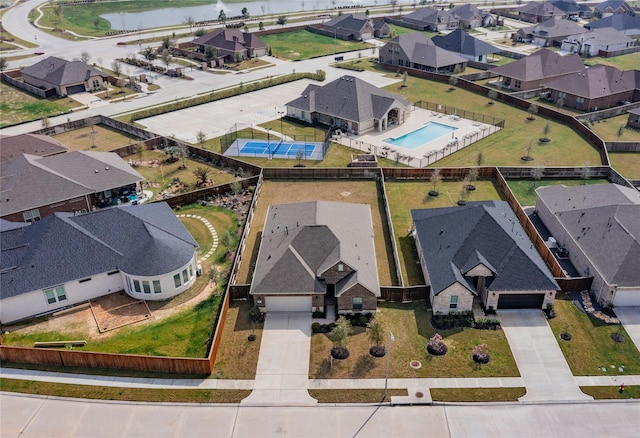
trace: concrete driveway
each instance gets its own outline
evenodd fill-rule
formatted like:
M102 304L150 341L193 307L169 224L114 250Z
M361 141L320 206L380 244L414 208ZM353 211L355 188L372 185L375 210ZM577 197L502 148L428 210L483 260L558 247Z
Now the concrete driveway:
M638 349L640 351L640 307L615 307L614 312L623 325L629 336Z
M499 310L499 318L527 391L526 395L520 398L520 402L567 401L581 401L592 400L592 397L581 392L542 311L534 308L524 310Z
M316 404L317 400L313 399L308 392L308 378L312 316L310 312L300 312L288 313L273 312L267 314L263 332L253 392L246 399L242 400L242 405L259 406L285 405L287 406Z

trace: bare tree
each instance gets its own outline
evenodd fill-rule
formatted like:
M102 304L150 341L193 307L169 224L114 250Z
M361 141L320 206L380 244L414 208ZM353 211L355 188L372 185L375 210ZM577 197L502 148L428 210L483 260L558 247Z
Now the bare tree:
M528 110L529 116L528 114L527 120L531 120L530 121L535 119L535 116L538 112L538 108L537 104L533 103L529 106Z
M82 51L80 56L80 60L85 63L89 63L91 56L89 52L85 50L86 51Z
M429 195L434 196L438 196L439 192L438 191L438 187L442 179L441 173L440 169L433 169L432 173L429 180L431 185L432 190L429 193Z
M544 125L543 130L543 136L540 140L541 142L546 143L551 141L548 136L551 131L551 127L550 122L548 122Z
M122 72L122 65L120 61L116 60L114 60L111 65L111 69L115 75L116 75L119 79Z
M617 133L617 138L619 142L620 140L624 134L625 130L625 125L620 125L618 128Z
M196 139L201 148L204 148L204 144L206 141L207 137L205 132L201 130L199 130L196 135Z
M533 182L532 180L531 189L533 190L541 179L544 174L544 167L538 166L533 169L532 176Z
M483 152L481 151L479 151L476 158L476 165L479 167L483 165L484 161Z
M99 29L100 23L100 19L101 18L97 17L93 20L93 24L97 32Z
M453 91L457 88L455 88L458 82L458 77L455 75L451 75L449 78L449 84L450 86L449 91Z
M192 16L188 16L184 18L183 24L187 25L189 27L190 31L190 33L193 33L193 28L195 24L195 18Z
M492 89L488 91L489 103L491 105L493 105L495 100L496 100L498 94L496 90L494 89Z
M168 69L171 62L172 62L173 58L169 51L170 50L165 49L162 53L161 55L161 59L162 61L165 65L167 69Z
M277 24L284 26L287 22L287 17L284 15L282 15L277 18Z
M183 143L179 143L178 148L178 154L182 160L182 163L181 168L186 169L187 165L186 160L189 155L189 150L188 145L187 145Z

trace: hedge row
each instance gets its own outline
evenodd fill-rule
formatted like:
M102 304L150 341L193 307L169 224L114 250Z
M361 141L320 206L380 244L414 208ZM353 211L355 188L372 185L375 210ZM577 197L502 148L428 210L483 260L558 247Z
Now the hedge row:
M208 94L163 105L136 112L130 116L131 122L137 120L188 108L194 106L203 104L235 96L302 79L312 79L318 81L324 81L326 77L324 70L318 70L314 73L306 72L288 74L259 81L246 84L241 84L233 88L212 92Z

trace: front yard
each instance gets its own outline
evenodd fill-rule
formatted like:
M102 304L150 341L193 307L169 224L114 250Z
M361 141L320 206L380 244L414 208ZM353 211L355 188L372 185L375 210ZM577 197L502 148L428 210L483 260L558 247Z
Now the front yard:
M435 330L431 324L431 313L426 302L417 302L411 304L389 303L380 303L376 317L384 325L384 333L392 332L395 339L391 346L389 378L450 377L507 377L520 376L504 333L500 330L479 330L467 328L461 328L449 330ZM349 348L350 356L345 360L333 361L333 368L329 357L332 344L326 334L313 334L311 341L310 378L316 379L335 378L385 378L386 358L375 358L369 354L370 343L364 328L354 326L354 333L350 338ZM432 356L425 351L429 339L437 332L441 335L449 350L445 356ZM472 352L475 345L487 343L491 360L489 364L480 366L473 361ZM410 361L420 360L422 366L418 369L411 368ZM389 342L385 334L385 345Z
M8 85L0 81L0 128L24 122L31 121L67 113L73 108L77 108L81 106L78 102L69 97L61 98L53 98L45 99L34 96L26 92Z

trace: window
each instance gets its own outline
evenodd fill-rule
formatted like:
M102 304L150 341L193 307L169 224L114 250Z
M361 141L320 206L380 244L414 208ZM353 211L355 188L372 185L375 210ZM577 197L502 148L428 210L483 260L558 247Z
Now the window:
M449 308L452 309L457 309L458 303L458 296L453 295L450 297L450 301Z
M94 79L92 84L92 88L95 89L99 89L100 87L100 81L96 79Z
M362 297L354 297L352 300L352 309L355 311L361 311L363 308L363 301Z
M338 264L338 271L340 272L344 271L344 265L342 264Z
M181 285L181 283L180 274L175 274L174 277L174 283L176 288L180 287Z
M141 293L141 289L139 280L135 280L135 279L133 280L135 292L140 293Z
M189 269L189 277L193 277L193 268L190 264Z
M30 210L23 213L23 217L25 222L35 222L40 220L40 214L38 209L32 209L34 210Z
M161 284L159 280L155 280L154 279L153 284L154 293L159 294L162 292L161 288Z
M189 278L187 269L184 269L182 272L183 282L186 283L188 282Z
M126 280L128 288L128 291L131 292L132 292L131 280L129 276L126 276Z
M43 290L48 304L54 304L57 302L66 301L67 299L65 291L63 286L60 286L52 288Z
M521 88L521 81L517 80L515 80L515 82L514 87L517 88Z
M151 292L150 285L148 281L144 281L142 282L143 286L143 289L145 294L150 294Z
M576 97L576 103L579 104L584 104L585 99L583 98L585 97Z

